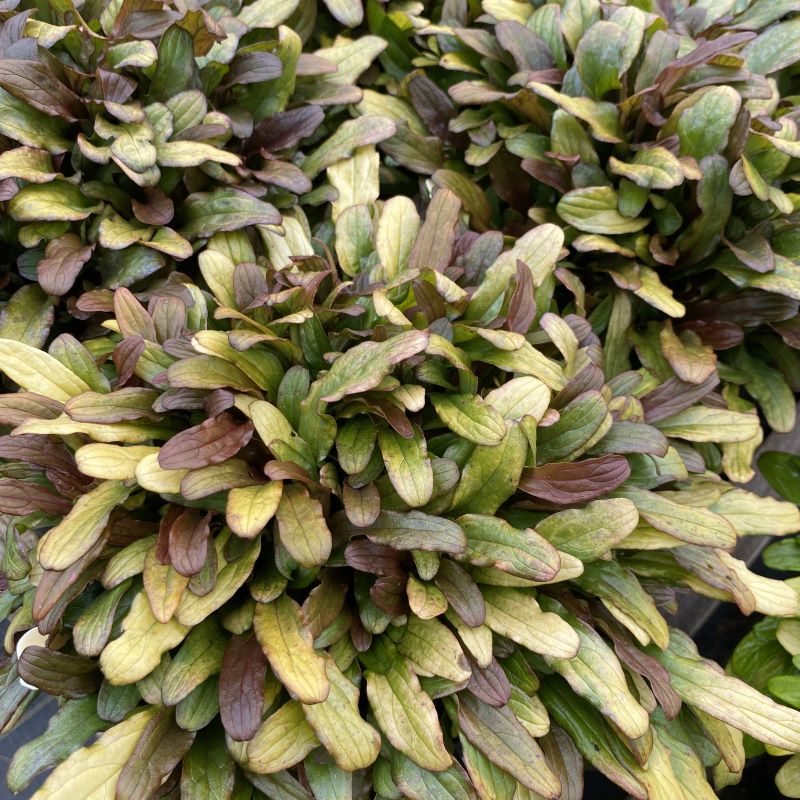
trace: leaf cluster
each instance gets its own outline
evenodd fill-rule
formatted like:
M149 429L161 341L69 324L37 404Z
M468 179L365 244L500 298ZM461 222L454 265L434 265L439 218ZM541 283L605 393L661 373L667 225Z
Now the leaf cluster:
M0 395L0 612L8 621L0 680L0 731L11 730L40 691L61 699L47 733L19 750L8 774L13 791L53 768L36 800L119 798L509 800L582 798L584 766L595 768L638 800L707 798L742 775L746 737L800 753L800 712L707 661L668 619L689 591L793 622L800 600L792 585L755 574L733 553L739 537L800 532L798 506L745 491L765 429L790 430L798 387L798 163L796 4L764 0L696 3L600 2L281 0L57 0L53 3L0 1L0 237L4 243L0 359L7 391Z

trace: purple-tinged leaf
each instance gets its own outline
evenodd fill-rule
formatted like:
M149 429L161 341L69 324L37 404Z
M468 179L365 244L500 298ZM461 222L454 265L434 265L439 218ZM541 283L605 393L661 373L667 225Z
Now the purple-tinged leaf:
M187 429L171 438L159 451L158 460L162 469L195 469L214 464L218 464L232 457L249 442L253 434L253 423L238 424L230 414L223 414L218 417L209 419L199 425Z
M95 692L100 686L101 678L97 663L85 657L71 655L40 646L31 646L25 648L20 656L18 666L20 677L29 684L45 691L50 694L68 699L79 699Z
M479 588L472 577L460 565L449 559L445 558L440 561L438 570L434 578L435 583L459 617L470 627L477 627L483 624L485 620L485 603Z
M493 658L488 667L484 668L468 657L472 673L466 689L482 701L495 708L499 708L507 704L511 696L511 685L505 673L495 659Z
M55 494L44 486L19 479L9 478L0 478L0 513L16 516L25 516L29 514L40 512L56 515L63 515L69 512L72 506L71 502Z
M69 233L49 241L45 250L45 257L37 264L37 277L40 285L47 294L61 296L65 294L71 289L83 266L90 258L94 249L94 245L87 245L75 234Z
M195 732L184 730L177 726L174 720L174 711L170 708L165 708L149 721L137 742L132 754L121 771L116 782L114 800L140 800L144 798L154 797L190 748L195 738Z
M653 423L674 415L690 407L711 393L719 382L719 377L715 374L711 374L702 384L693 384L685 382L676 377L670 378L662 384L642 397L641 402L646 422Z
M188 577L195 575L202 570L206 560L210 536L210 529L211 511L204 516L199 511L192 509L187 509L177 517L170 527L168 549L170 563L179 574Z
M226 649L223 659L219 682L219 695L221 720L227 734L235 741L247 741L253 738L260 725L264 702L264 686L267 662L261 647L253 635L232 637Z

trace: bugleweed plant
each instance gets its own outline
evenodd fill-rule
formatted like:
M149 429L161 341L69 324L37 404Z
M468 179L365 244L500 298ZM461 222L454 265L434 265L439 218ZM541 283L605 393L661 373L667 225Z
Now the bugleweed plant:
M800 625L797 618L786 619L767 617L756 624L737 646L728 667L728 671L783 703L795 708L800 707ZM763 454L759 459L759 466L772 487L791 503L800 504L800 456L786 452L772 451ZM764 564L772 569L789 574L800 573L800 537L788 537L768 546L763 553ZM800 797L800 755L791 755L778 769L775 782L782 795L791 798ZM746 754L755 755L766 751L774 755L789 755L786 751L745 738ZM794 576L787 579L787 583L797 589L800 585L800 578Z
M708 798L742 774L745 734L777 748L800 753L800 714L720 670L664 618L691 592L736 602L743 612L795 617L800 601L792 586L753 574L732 553L739 536L800 531L798 507L743 491L763 426L787 431L794 424L798 298L797 136L795 4L771 1L681 3L367 2L340 0L6 2L1 2L0 119L6 304L0 322L0 366L9 384L0 399L0 508L4 540L2 610L8 620L0 724L11 730L40 691L62 704L45 735L19 749L8 772L13 791L53 768L37 800L332 798L529 800L582 798L584 765L598 769L634 798Z

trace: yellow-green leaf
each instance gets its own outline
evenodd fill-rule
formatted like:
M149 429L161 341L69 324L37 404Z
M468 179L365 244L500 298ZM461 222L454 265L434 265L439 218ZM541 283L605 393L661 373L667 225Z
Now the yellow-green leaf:
M187 626L182 625L174 619L166 623L160 623L154 616L145 592L141 591L135 596L131 608L122 625L123 633L116 639L107 645L100 656L100 666L107 680L114 685L128 685L136 682L145 677L159 665L162 655L183 641L189 630Z
M146 727L159 711L158 707L150 707L137 712L122 722L105 732L90 746L78 749L52 772L45 783L33 796L34 800L109 800L113 797L119 774L132 755Z
M328 697L330 685L323 656L313 649L311 632L302 624L299 606L286 595L282 595L270 604L258 604L255 611L254 628L258 640L273 670L292 696L304 703L319 704Z
M325 700L314 704L302 704L306 718L322 743L340 768L351 772L369 767L379 756L381 741L379 733L362 718L359 708L359 691L339 669L329 656L323 663L326 668L330 691Z
M320 566L325 563L330 555L332 544L331 534L329 530L319 501L311 497L307 489L298 483L288 483L284 488L276 511L278 535L283 546L300 565L307 567Z
M481 590L486 604L486 623L493 631L512 640L534 652L553 657L570 659L577 654L580 643L579 637L569 624L563 620L556 614L542 611L534 597L523 590L508 588L483 586Z
M228 494L226 509L226 521L233 532L239 536L246 538L253 538L261 532L276 512L280 503L283 490L283 481L273 481L253 486L231 489Z
M378 724L393 746L405 754L424 770L439 771L447 769L453 761L445 748L437 713L431 698L421 687L417 677L404 659L396 659L385 673L366 672L367 697Z
M434 486L432 465L427 453L427 445L422 430L415 425L413 438L406 439L391 428L381 428L378 433L378 442L390 481L402 500L412 507L424 506L432 497Z
M127 498L132 490L120 481L106 481L78 499L72 509L56 527L50 529L40 541L37 553L39 561L45 569L63 570L73 564L97 542L113 510Z
M267 718L247 745L247 768L258 774L272 774L292 767L301 761L314 749L319 746L319 741L313 729L306 720L301 703L291 699Z
M63 180L57 180L49 183L31 184L21 189L8 203L8 212L13 219L19 222L55 221L80 221L101 210L103 205L85 197L77 185Z
M91 387L56 359L41 350L14 339L0 339L0 369L24 390L36 393L60 402L65 402L75 395L89 391Z
M431 394L430 399L439 417L451 431L476 444L490 446L499 444L505 436L506 430L503 418L492 406L477 395L459 394Z

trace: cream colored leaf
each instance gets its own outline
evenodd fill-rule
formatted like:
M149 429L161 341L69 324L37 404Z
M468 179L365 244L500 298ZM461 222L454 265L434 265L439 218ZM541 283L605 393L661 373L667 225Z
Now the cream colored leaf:
M149 446L135 446L125 447L114 445L98 443L81 446L75 453L75 459L79 470L85 475L92 477L110 480L134 480L137 466L145 456L158 452L158 448Z

